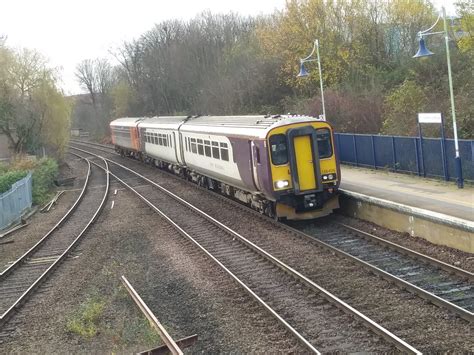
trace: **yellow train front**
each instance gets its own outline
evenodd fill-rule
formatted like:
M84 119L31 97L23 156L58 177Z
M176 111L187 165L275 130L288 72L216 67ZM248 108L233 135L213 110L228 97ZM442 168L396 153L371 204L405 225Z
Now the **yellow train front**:
M338 195L337 191L340 183L340 169L334 141L333 129L327 122L303 117L292 122L282 121L268 132L266 142L269 158L272 187L272 198L275 202L274 209L277 217L289 219L309 219L321 217L327 215L339 206Z

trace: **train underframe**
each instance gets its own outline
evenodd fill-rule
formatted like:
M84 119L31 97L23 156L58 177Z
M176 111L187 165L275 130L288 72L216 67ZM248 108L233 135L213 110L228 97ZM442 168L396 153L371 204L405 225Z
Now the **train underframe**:
M267 216L279 220L303 220L319 218L330 214L334 209L339 208L339 201L336 188L333 192L324 191L318 193L298 196L288 195L282 196L280 201L271 201L261 194L255 194L214 179L178 165L153 158L136 151L125 150L117 146L115 150L123 156L132 158L154 166L160 169L168 171L183 178L193 182L200 186L219 193L238 201ZM307 200L314 202L314 206L309 208L304 206Z

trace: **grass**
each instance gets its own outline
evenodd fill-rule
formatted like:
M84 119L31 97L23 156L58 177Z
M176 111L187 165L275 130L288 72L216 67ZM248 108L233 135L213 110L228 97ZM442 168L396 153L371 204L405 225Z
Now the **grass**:
M82 303L77 311L68 319L66 327L68 332L75 334L85 338L91 338L98 334L98 327L100 320L105 308L105 302L98 298L91 298Z

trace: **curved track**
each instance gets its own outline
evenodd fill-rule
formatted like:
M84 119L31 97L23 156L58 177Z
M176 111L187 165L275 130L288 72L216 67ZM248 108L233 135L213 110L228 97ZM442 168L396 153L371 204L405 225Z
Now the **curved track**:
M372 271L387 280L441 307L448 309L470 322L474 322L474 274L390 242L384 240L366 232L355 229L349 226L334 223L324 224L304 222L285 224L287 230L303 238L308 238L322 247L344 257L348 258ZM220 199L225 199L237 207L246 209L266 220L269 219L238 203L220 195L216 194ZM115 149L111 146L93 143L93 148L110 154ZM81 142L74 142L78 144L84 144Z
M88 228L94 222L104 205L109 190L109 180L108 165L105 159L103 169L92 168L90 162L86 160L88 167L87 176L82 190L78 198L73 205L53 228L41 238L41 240L37 243L0 274L0 326L4 325L24 303L52 273L60 263L64 260L77 244ZM95 191L91 191L91 182L99 183L105 183L103 196Z
M417 353L417 350L327 291L312 281L207 214L156 183L117 162L110 161L112 175L158 213L220 266L312 352L353 351L382 352L390 352L397 348L405 352ZM85 154L94 155L90 152L82 150Z

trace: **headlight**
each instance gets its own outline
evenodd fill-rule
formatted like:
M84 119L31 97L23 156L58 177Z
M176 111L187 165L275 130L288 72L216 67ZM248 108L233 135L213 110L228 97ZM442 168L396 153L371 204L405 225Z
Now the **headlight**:
M336 174L332 173L328 174L322 175L322 180L324 181L328 181L335 180L336 178Z
M289 186L289 181L285 180L279 180L281 181L276 181L275 183L275 187L279 189Z

